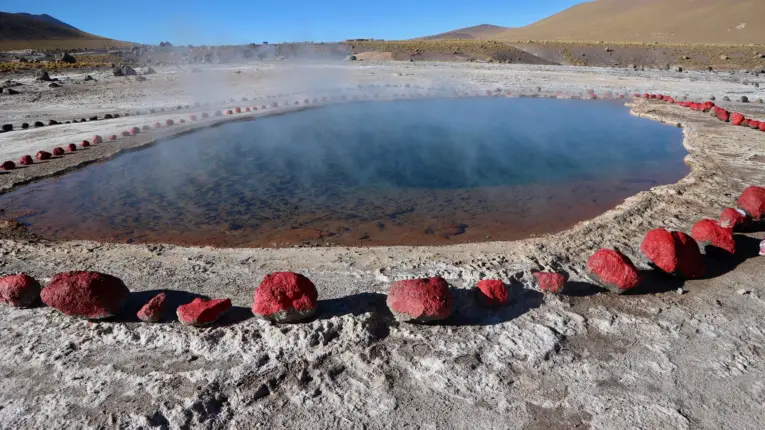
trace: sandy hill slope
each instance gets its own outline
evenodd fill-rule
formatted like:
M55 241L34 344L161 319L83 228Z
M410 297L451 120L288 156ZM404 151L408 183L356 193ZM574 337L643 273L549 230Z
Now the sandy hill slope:
M487 39L519 41L523 40L574 41L594 42L599 41L649 43L738 44L762 44L765 40L765 0L597 0L582 3L525 27L500 29L478 33L478 38ZM464 29L438 35L438 39L450 34L473 33Z
M21 49L28 48L37 49L60 48L92 48L121 45L123 43L84 32L49 15L34 15L22 13L10 13L0 12L0 49Z
M485 40L496 39L498 35L509 29L508 28L489 24L482 24L475 26L460 29L422 38L423 39L433 40L442 39L454 40L459 39L481 39Z

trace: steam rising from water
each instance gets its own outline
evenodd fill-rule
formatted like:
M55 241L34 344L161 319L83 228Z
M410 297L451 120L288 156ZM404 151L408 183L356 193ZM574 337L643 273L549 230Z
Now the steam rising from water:
M592 216L640 190L679 179L687 170L681 161L684 155L679 129L629 116L625 108L614 103L533 99L482 98L345 104L222 126L175 138L144 150L124 155L106 163L91 166L50 183L35 184L0 198L9 212L29 210L35 213L22 219L44 234L65 238L102 236L152 241L177 241L196 244L247 245L302 243L307 228L310 238L350 244L364 240L384 244L494 239L511 239L556 230Z

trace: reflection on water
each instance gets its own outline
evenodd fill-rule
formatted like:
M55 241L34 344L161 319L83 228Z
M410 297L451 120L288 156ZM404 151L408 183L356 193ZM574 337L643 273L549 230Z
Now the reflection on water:
M687 173L680 129L629 116L627 108L614 103L567 100L479 98L473 99L407 101L337 105L246 122L232 123L179 137L52 180L31 185L0 197L0 206L43 236L61 239L88 239L238 246L283 246L306 242L353 244L430 244L512 239L561 230L579 221L595 216L631 195L658 184L674 182Z

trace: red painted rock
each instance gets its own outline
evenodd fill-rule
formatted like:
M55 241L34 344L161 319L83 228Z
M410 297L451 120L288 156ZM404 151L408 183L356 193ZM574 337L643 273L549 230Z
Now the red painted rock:
M477 283L476 288L477 297L480 303L485 306L501 306L506 304L510 301L509 292L509 288L502 280L482 280Z
M727 208L722 211L719 220L721 227L736 229L746 225L749 220L747 214L743 210L731 208Z
M211 324L218 320L226 311L232 307L230 299L218 299L206 300L201 298L197 298L187 304L179 306L177 310L177 315L180 322L186 325L197 326L203 326Z
M741 123L740 125L745 126L747 126L748 127L750 123L750 120L745 118Z
M64 149L60 147L57 147L52 150L52 154L55 156L60 156L64 154Z
M716 117L722 121L724 122L728 122L730 118L730 114L727 110L723 109L718 109L715 113Z
M758 221L765 219L765 188L756 186L750 186L741 194L737 201L737 207L745 211L753 220Z
M279 322L297 322L309 318L316 312L318 295L315 285L306 277L300 274L291 272L276 272L266 275L254 292L252 312L257 316Z
M71 143L66 146L66 150L69 152L73 152L77 150L77 148L75 144Z
M702 278L706 272L704 259L696 242L692 237L682 232L663 229L654 229L647 233L640 247L641 252L657 267L666 273L673 274L689 279Z
M88 140L84 140L81 142L81 146L84 148L91 147L90 142L86 141Z
M40 293L42 289L40 284L33 277L23 274L11 275L0 278L0 302L8 304L15 307L26 307L31 306L37 303L40 297Z
M151 126L145 125L141 128L143 132L144 131L149 131L153 128L149 127Z
M761 131L765 131L765 121L761 121L759 126L759 130Z
M52 154L46 151L38 151L36 154L35 158L38 160L47 160L51 158Z
M618 251L609 249L601 249L596 252L588 259L587 264L588 274L593 281L613 292L621 294L637 286L641 280L641 275L630 259Z
M149 302L148 302L137 312L137 316L141 321L148 322L156 322L161 321L167 306L165 293L161 293L153 297Z
M181 119L183 118L179 119L179 123L182 124L184 124L186 122L185 119Z
M745 118L742 114L735 112L731 114L730 119L731 124L736 126L741 125Z
M245 112L251 112L251 108L250 107L246 107L245 110Z
M16 165L14 162L10 161L6 161L1 164L0 165L0 169L3 170L11 170L15 169Z
M25 155L21 157L19 161L19 164L24 165L31 165L34 163L33 158L29 155Z
M124 137L127 137L131 135L130 131L124 131L120 134Z
M704 219L693 225L691 232L691 236L703 246L710 246L721 249L731 254L735 254L736 246L733 234L733 229L729 227L722 227L717 221L709 219Z
M190 115L189 118L192 121L197 121L198 119L196 115Z
M91 140L93 144L99 144L103 143L103 138L99 135L94 135Z
M234 112L237 113L241 113L241 108L238 107L234 109Z
M757 120L750 120L749 123L749 127L753 129L759 129L761 123Z
M132 129L131 127L130 134L132 135L136 135L140 133L141 132L141 128L137 127L133 127Z
M161 123L157 122L155 122L153 126L154 129L158 129L161 128Z
M114 134L110 136L109 139L111 141L116 141L117 139L117 135L114 135Z
M544 292L555 294L560 293L564 287L566 282L566 278L564 274L552 272L533 272L532 274L536 280L539 288Z
M225 113L225 115L231 115L233 114L232 110L227 110Z
M128 298L130 292L121 280L113 276L96 272L78 271L57 273L41 292L41 299L47 305L69 316L91 319L102 319L118 315Z
M166 126L173 126L174 124L174 120L170 119L167 119L165 122Z
M446 281L440 277L398 281L392 285L388 292L386 301L387 305L398 321L424 322L447 319L451 314L453 309L452 296Z

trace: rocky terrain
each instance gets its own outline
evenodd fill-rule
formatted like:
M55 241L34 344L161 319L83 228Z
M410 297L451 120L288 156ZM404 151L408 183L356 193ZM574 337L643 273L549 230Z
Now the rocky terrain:
M24 309L0 307L0 370L4 383L0 393L0 428L70 428L437 428L758 429L765 416L765 395L761 321L765 314L765 267L756 253L765 233L760 227L736 235L737 256L707 258L708 274L702 279L684 281L652 271L639 249L647 231L661 227L688 232L701 217L717 218L748 185L765 185L765 133L719 121L712 115L657 100L631 100L633 114L682 126L691 173L677 183L641 192L607 213L564 232L528 240L431 247L248 249L186 248L161 244L143 245L84 242L52 242L35 238L14 222L4 222L0 231L0 274L26 273L46 284L56 273L73 270L99 271L119 277L131 292L126 309L116 318L96 322L72 318L47 307ZM327 95L359 96L370 90L394 97L416 88L449 88L464 92L575 96L659 93L703 102L714 96L719 106L765 120L758 76L740 74L455 63L301 62L268 61L246 65L159 67L144 80L108 73L54 72L62 86L52 88L29 73L9 76L19 94L0 94L0 124L14 124L14 130L0 134L0 161L102 135L120 134L118 139L65 157L0 174L2 192L202 126L263 115L262 111L190 121L190 115L276 102L280 113L304 107L287 103ZM252 318L254 288L270 273L288 270L304 274L318 290L317 314L305 323L287 324ZM386 292L393 281L441 275L449 284L455 305L450 319L422 325L398 321L386 305ZM174 306L202 297L231 300L231 307L218 324L205 328L186 327L173 319L160 323L139 322L136 312L161 291ZM635 262L646 279L628 295L614 295L592 285L585 273L585 262L599 248L617 248ZM482 279L498 279L510 285L509 305L489 309L478 304L473 287ZM565 271L571 278L560 296L541 293L530 272L537 270ZM123 138L120 131L181 117L187 123ZM21 123L45 125L19 130Z

